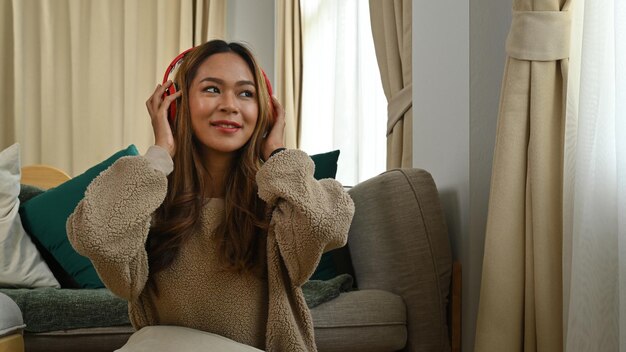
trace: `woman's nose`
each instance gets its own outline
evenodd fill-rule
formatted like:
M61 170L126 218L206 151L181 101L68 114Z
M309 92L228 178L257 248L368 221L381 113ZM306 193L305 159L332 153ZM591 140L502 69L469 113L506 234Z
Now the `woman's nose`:
M232 113L237 111L237 107L236 100L234 94L227 92L226 92L221 95L220 110L221 110L228 113Z

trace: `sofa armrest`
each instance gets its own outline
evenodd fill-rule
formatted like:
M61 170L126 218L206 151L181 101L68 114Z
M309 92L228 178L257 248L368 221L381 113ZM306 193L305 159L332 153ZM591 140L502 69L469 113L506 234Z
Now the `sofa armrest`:
M348 239L348 245L357 282L360 289L378 289L390 291L401 296L407 307L407 326L408 340L404 351L449 351L450 347L446 316L446 308L449 292L451 269L451 250L446 226L436 186L430 174L421 169L394 169L359 184L348 191L355 203L355 213Z

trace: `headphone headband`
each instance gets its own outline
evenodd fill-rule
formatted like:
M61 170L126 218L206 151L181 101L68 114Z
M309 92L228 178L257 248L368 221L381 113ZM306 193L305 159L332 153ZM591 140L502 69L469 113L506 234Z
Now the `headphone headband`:
M193 47L184 51L174 58L170 64L168 66L165 72L163 79L163 85L168 79L170 74L182 61L182 60L187 53L193 49Z
M192 47L182 52L174 58L167 68L164 75L163 79L162 84L164 84L168 81L170 73L178 67L188 52L194 49L196 47ZM267 76L264 70L261 69L267 88L270 99L270 107L272 111L272 117L275 114L274 109L274 105L272 100L273 90L270 81ZM169 117L170 123L173 123L176 117L176 101L174 101L170 104L169 111ZM164 96L171 95L175 93L177 88L175 84L171 84L164 94Z

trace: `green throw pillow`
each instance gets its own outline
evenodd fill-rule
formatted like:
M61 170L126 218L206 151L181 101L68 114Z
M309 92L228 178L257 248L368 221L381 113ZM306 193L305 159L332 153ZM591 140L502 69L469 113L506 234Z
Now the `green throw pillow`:
M320 154L312 155L310 156L314 163L315 167L314 178L320 180L326 178L335 178L337 170L338 159L340 152L339 150L329 152Z
M337 170L338 159L340 152L338 149L327 153L312 155L310 156L315 165L315 170L314 177L318 180L326 178L335 178ZM337 276L337 272L334 259L334 251L330 251L323 254L317 268L310 278L312 280L328 280Z
M128 147L114 154L104 161L94 166L78 176L31 199L20 206L21 219L25 229L60 265L75 281L81 288L100 288L104 286L89 259L78 254L68 242L66 230L66 220L83 198L86 189L93 179L110 166L120 157L140 154L134 144Z

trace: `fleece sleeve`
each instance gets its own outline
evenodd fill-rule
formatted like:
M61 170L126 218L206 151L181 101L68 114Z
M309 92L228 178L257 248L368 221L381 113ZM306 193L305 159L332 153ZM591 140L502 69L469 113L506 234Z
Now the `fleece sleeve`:
M153 212L163 203L168 185L166 175L174 168L168 153L161 148L152 146L144 156L137 156L120 158L108 169L103 172L88 186L84 198L70 216L66 224L69 241L78 252L91 260L104 284L115 294L130 301L136 300L143 289L148 277L148 259L145 247Z
M293 285L300 286L309 279L317 266L323 252L345 245L348 232L354 212L354 204L339 182L332 179L314 180L314 163L306 153L298 150L286 150L271 157L256 174L260 198L273 208L270 230L274 232L281 256L286 266Z

